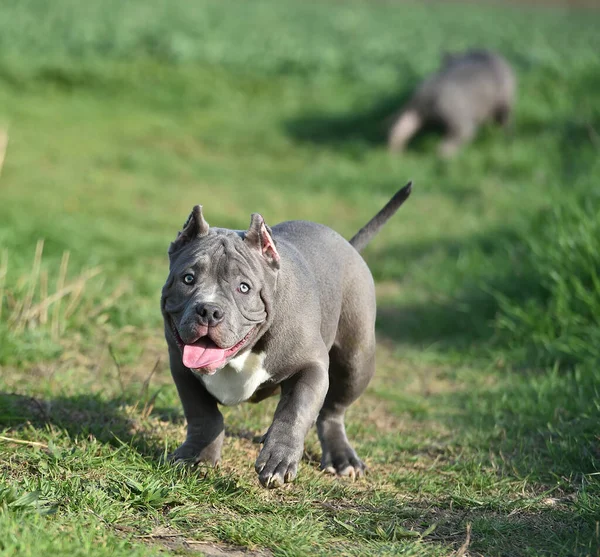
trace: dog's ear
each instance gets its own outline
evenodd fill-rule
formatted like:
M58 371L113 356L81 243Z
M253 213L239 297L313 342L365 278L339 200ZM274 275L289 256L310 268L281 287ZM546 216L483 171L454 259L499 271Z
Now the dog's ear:
M265 222L262 216L257 213L253 213L251 217L251 221L249 229L245 232L244 239L245 243L251 248L259 251L269 266L275 269L279 269L280 265L280 256L276 248L271 229Z
M178 235L175 241L171 243L168 253L172 255L193 239L207 235L209 230L209 225L205 220L202 213L202 206L196 205L193 209Z

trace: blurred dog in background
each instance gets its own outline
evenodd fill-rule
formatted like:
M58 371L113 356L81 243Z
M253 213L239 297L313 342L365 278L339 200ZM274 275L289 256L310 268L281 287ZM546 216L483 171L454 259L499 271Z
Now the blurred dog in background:
M453 156L461 146L473 138L479 126L486 121L493 120L504 126L508 124L515 100L516 88L516 76L506 60L497 54L481 50L472 50L461 54L446 54L440 70L422 82L395 122L389 134L389 148L395 152L402 151L410 139L426 124L441 124L446 130L446 135L439 149L439 154L445 158Z

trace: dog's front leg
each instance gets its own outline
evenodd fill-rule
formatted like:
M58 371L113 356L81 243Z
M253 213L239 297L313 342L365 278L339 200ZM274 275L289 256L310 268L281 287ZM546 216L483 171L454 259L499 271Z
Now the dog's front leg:
M259 476L260 483L265 487L278 487L293 480L296 476L304 447L304 441L309 429L314 423L323 404L328 388L328 370L326 362L313 362L282 383L282 393L271 425L264 439L264 445L256 461L255 469Z
M224 436L224 421L215 399L205 388L201 381L196 378L191 371L182 364L180 351L176 348L169 348L171 371L184 411L187 423L187 435L184 443L168 456L171 461L194 464L203 461L214 465L219 463Z

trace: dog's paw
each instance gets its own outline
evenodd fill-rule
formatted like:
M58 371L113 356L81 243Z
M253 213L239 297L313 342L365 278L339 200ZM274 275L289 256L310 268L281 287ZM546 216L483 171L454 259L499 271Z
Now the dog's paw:
M263 487L272 488L280 487L293 481L297 475L298 467L302 452L302 449L298 450L282 444L270 445L267 443L263 448L260 453L255 464L255 469L258 474L259 480Z
M175 464L193 466L202 462L214 466L218 466L220 459L220 453L214 450L210 447L203 447L185 442L173 452L169 454L167 458L168 462Z
M335 453L331 452L324 454L321 463L321 469L328 473L334 474L339 476L348 477L354 480L364 476L366 473L367 467L357 455L355 451L348 445L346 448Z

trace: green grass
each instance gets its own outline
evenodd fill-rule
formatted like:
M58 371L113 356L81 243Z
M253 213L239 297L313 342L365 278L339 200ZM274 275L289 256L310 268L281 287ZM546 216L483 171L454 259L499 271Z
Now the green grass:
M8 130L9 143L0 179L0 553L4 555L154 555L160 552L212 554L231 545L279 555L596 555L600 549L600 437L599 281L600 81L600 12L393 2L304 2L264 0L250 3L160 1L94 2L5 1L0 7L0 128ZM377 280L380 342L377 377L349 414L348 433L371 469L367 480L351 483L318 473L319 444L312 431L297 482L276 492L260 489L252 468L275 401L226 409L227 435L221 469L190 472L161 464L161 458L184 438L183 414L168 373L158 300L167 269L166 249L195 203L203 203L209 224L246 227L251 213L259 210L269 223L300 218L326 223L349 238L408 178L416 181L413 196L364 254ZM386 121L420 78L437 66L440 51L473 45L496 47L516 66L520 87L513 135L488 127L457 159L443 163L434 158L437 135L420 136L403 157L390 157L384 146Z

